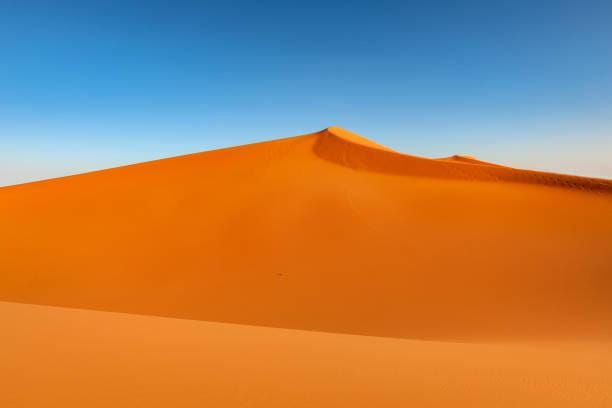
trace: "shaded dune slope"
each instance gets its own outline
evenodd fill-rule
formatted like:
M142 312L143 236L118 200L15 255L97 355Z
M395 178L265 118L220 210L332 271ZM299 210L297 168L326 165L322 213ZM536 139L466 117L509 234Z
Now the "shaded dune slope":
M612 337L612 288L610 238L612 223L612 182L457 161L426 159L397 153L343 130L334 127L313 134L178 157L0 189L0 300L278 327L395 337L459 340L596 337Z
M608 193L612 193L612 181L599 179L509 168L463 156L456 156L435 160L398 153L376 145L364 143L347 135L346 131L332 127L325 130L319 136L314 151L321 157L357 169L400 175L481 181L494 181L538 184L556 187L571 188ZM464 166L466 164L479 166Z

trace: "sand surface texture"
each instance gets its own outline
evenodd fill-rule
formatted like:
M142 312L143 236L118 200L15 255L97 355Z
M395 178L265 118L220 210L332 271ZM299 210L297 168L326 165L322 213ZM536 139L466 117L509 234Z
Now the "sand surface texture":
M86 407L90 408L131 407L394 407L535 407L539 408L580 407L611 407L610 374L612 370L612 357L608 344L572 342L546 345L453 343L373 337L249 326L0 302L0 318L3 322L0 377L2 388L0 403L1 407Z
M4 395L8 407L135 406L370 406L556 406L612 406L612 181L515 169L464 156L430 159L401 154L337 127L312 134L183 156L0 189L0 293L2 330L0 375L11 392Z

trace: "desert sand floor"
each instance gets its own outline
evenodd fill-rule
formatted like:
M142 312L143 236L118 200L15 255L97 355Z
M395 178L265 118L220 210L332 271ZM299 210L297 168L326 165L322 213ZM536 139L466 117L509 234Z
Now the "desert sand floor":
M612 375L610 343L612 339L612 181L508 168L465 156L431 159L401 154L337 127L316 133L8 187L0 188L0 299L3 303L1 348L11 363L0 373L9 379L10 401L28 407L117 405L124 399L143 406L191 406L204 401L211 406L429 406L611 406Z
M612 371L611 344L575 343L536 345L499 344L493 345L423 341L324 333L207 322L0 302L0 319L3 323L0 377L0 406L7 408L20 407L283 407L608 407L612 406L610 378Z

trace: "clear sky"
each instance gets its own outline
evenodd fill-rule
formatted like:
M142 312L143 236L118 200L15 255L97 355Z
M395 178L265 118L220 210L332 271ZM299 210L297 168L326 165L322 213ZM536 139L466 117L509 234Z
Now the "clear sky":
M125 1L0 0L0 186L186 153L311 132L335 124L400 151L430 157L465 154L514 166L612 178L612 2L608 0L426 1Z

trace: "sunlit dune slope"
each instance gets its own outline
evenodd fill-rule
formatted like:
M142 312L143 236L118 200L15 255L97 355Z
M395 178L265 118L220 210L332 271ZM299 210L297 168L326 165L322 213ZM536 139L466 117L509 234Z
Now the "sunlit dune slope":
M396 408L412 407L534 407L543 408L584 407L612 407L610 377L612 362L609 344L586 343L550 344L546 346L505 344L493 345L450 343L370 337L257 327L7 303L0 302L1 340L0 407L56 407L121 408L144 407L283 407L369 407Z
M612 334L612 182L452 160L433 160L397 153L346 131L334 127L313 134L190 155L0 189L0 300L300 329L394 337L451 340L503 340L519 338L610 338Z

